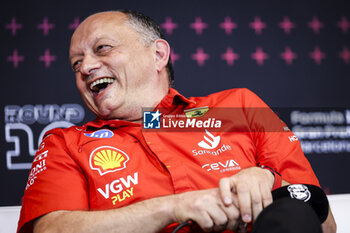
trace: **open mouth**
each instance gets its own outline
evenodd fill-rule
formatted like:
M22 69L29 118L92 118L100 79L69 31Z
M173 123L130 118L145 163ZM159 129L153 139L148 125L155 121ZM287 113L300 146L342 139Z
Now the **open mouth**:
M102 91L107 88L110 84L114 82L116 80L113 78L103 78L96 80L90 84L90 89L94 95L97 95Z

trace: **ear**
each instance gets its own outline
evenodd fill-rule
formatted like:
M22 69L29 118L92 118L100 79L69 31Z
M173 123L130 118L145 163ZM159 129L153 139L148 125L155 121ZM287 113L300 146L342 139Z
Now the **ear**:
M157 39L155 42L156 54L156 68L159 73L167 64L169 59L170 53L170 47L166 40L161 39Z

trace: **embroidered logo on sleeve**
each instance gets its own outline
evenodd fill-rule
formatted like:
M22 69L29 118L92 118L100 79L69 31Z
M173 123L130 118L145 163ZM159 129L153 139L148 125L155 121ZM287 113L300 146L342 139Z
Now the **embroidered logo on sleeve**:
M307 187L308 186L306 186L302 184L292 184L294 185L289 185L287 189L290 193L291 198L294 198L298 200L302 200L302 201L306 202L311 198L311 194Z
M47 169L46 165L46 161L48 154L48 150L45 151L35 156L33 161L31 170L29 174L28 180L26 186L26 190L33 185L36 179L39 174Z

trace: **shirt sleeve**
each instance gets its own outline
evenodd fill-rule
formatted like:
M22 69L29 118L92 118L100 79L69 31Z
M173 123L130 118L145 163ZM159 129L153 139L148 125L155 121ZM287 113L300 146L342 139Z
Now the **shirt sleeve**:
M33 232L33 220L47 213L58 210L89 210L88 197L87 182L81 169L77 163L72 159L66 146L65 140L61 129L51 131L51 134L44 139L35 156L32 164L24 194L19 222L17 232Z
M290 183L296 183L311 184L320 186L317 178L313 171L309 162L302 151L300 143L297 137L289 129L285 123L281 121L277 115L257 96L249 90L244 89L242 100L246 117L256 146L256 160L258 164L272 167L274 169L281 174L282 178L283 179Z

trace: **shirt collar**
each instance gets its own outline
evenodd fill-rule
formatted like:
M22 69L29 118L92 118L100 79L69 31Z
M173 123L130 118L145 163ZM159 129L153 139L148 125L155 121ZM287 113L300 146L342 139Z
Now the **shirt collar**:
M189 99L180 94L178 91L172 88L169 88L169 92L161 101L156 108L168 108L182 103L186 105L193 104L195 104L195 101Z

